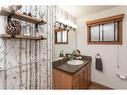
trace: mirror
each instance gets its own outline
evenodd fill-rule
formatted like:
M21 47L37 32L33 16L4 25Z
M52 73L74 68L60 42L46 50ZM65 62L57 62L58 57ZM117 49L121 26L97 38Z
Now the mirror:
M55 44L68 44L68 31L64 30L64 31L55 32Z
M61 40L62 37L61 32L56 32L56 35L54 36L57 36L56 43L58 42L58 43L62 42L62 38Z
M67 42L68 44L68 34L67 36L68 32L67 31L63 31L62 37L63 35L62 40L62 42Z

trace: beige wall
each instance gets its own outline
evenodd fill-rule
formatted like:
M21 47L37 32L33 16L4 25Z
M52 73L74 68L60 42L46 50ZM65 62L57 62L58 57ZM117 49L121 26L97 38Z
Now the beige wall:
M87 16L81 17L83 18L78 19L78 27L77 44L78 49L80 49L81 53L85 55L89 55L93 57L92 68L92 81L94 81L110 87L117 89L123 88L127 89L127 80L123 80L119 79L116 75L117 68L117 63L120 63L120 68L122 73L123 72L127 74L127 6L122 6L124 7L118 7L108 10L98 13ZM123 20L123 45L117 46L119 45L87 45L87 30L85 22L86 21L102 18L118 14L120 14L123 13L125 14L125 16ZM95 55L98 53L100 53L102 57L104 69L104 72L100 72L95 69Z
M76 50L76 31L69 31L68 34L68 44L55 44L55 58L58 58L61 51L63 50L63 52L67 53L71 53L75 48Z

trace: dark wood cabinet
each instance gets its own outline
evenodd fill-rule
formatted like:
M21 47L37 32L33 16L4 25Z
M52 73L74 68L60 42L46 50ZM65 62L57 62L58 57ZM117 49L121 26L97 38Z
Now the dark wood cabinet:
M92 64L88 63L87 64L80 69L80 70L73 74L70 74L68 73L54 68L53 71L53 88L56 89L87 89L90 84L91 78L91 65Z

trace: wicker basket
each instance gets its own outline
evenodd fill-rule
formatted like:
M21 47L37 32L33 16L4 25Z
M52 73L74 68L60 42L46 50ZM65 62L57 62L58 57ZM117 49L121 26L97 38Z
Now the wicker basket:
M15 20L11 20L10 22L9 20L6 31L7 34L15 36L16 35L20 35L21 31L21 23L19 21Z

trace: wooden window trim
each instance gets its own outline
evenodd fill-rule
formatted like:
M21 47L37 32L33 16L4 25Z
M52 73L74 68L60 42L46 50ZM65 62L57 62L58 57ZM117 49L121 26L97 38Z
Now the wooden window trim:
M86 22L87 26L95 26L100 24L104 24L112 22L122 21L122 20L124 16L124 14L121 14L117 15L108 17L95 20L88 21Z
M102 44L105 45L109 44L110 45L122 45L122 23L124 15L125 14L121 14L117 15L108 17L95 20L89 21L86 22L87 26L87 43L89 44L93 44L98 45L96 44L100 45ZM98 41L90 41L91 39L91 34L90 30L92 26L98 26L96 25L111 23L112 22L119 22L118 27L118 33L117 37L118 41L117 42L113 41L100 41L102 42Z

